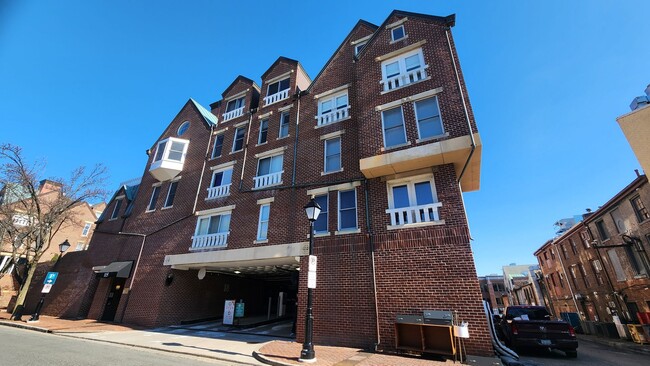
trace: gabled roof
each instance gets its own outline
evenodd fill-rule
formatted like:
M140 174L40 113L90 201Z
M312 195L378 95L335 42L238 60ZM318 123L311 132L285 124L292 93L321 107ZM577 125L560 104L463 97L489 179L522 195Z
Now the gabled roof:
M280 56L264 73L262 76L262 83L266 79L267 75L271 72L273 68L279 64L281 62L293 63L299 65L299 61L282 56Z
M194 105L202 116L207 124L210 125L215 125L215 127L218 123L218 120L216 116L212 114L212 113L202 106L197 102L194 99L190 98L190 100Z
M140 179L134 179L124 183L120 185L106 205L107 208L122 192L127 199L128 205L123 216L128 216L132 209L133 203L139 187L140 183ZM102 213L98 219L97 219L96 223L101 223L104 219L107 214L107 210L105 208Z
M252 80L248 78L241 75L239 75L225 90L222 94L222 97L226 98L225 97L234 86L239 82L252 85L258 92L260 91L260 87Z

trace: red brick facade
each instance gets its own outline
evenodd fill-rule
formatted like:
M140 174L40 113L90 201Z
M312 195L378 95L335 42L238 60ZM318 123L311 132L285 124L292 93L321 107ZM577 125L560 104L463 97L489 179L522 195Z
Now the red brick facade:
M478 133L459 68L457 77L452 60L458 65L449 29L454 17L443 18L396 11L379 27L360 20L312 82L297 61L281 57L262 75L261 87L245 77L238 77L207 112L190 100L151 147L150 156L137 191L130 202L128 187L117 194L126 198L119 217L111 221L115 200L108 205L94 238L85 273L93 266L133 260L133 269L126 281L114 320L148 327L222 316L225 299L245 299L247 314L266 314L268 301L281 292L298 294L297 339L302 342L306 301L307 270L306 255L284 254L286 262L271 265L271 256L257 262L266 272L253 272L255 264L242 259L230 268L214 256L270 250L283 245L290 250L305 247L310 227L302 208L312 196L327 195L327 226L315 239L314 253L318 258L318 287L314 290L315 343L395 350L395 319L398 314L421 315L424 310L451 310L470 325L470 338L465 342L469 353L488 356L492 352L470 245L459 177L463 165L454 161L423 165L377 177L366 177L360 166L360 160L416 148ZM440 204L437 220L417 213L425 223L393 226L386 210L392 205L390 183L417 178L433 183L433 199ZM382 61L421 49L427 77L388 91L382 90ZM189 141L181 171L175 179L159 182L149 171L156 157L159 142L169 137ZM414 103L425 97L436 97L445 134L420 141ZM197 248L196 237L203 235L198 221L211 215L230 220L226 247L202 251ZM408 145L385 149L381 105L402 106L403 128ZM79 305L79 316L101 319L110 288L116 279L88 279L91 303ZM320 123L325 113L319 106L326 99L346 95L345 115L332 123ZM232 168L230 191L216 198L208 197L214 173ZM340 138L340 169L326 172L325 145L330 138ZM268 164L281 163L281 171L273 170L272 184L260 186L263 159L282 156ZM257 237L261 205L270 204L267 237ZM283 264L299 280L265 281L264 275L278 275ZM171 184L178 181L173 207L162 208ZM344 231L342 222L344 213L356 213L356 227ZM353 212L347 201L339 208L340 193L354 191ZM402 25L407 37L391 42L391 30ZM235 149L237 129L245 129L240 149ZM154 187L161 186L157 202L150 203ZM200 281L197 270L208 267L208 274ZM355 46L366 41L365 47L355 57ZM188 120L189 128L180 136L178 130ZM222 143L221 154L214 154L215 144ZM267 121L265 134L260 132L263 121ZM226 232L211 232L215 237Z

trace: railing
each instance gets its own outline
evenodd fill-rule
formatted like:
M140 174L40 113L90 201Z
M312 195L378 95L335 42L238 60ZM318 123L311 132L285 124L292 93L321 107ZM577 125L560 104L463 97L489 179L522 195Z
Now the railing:
M438 208L442 206L442 203L439 202L431 204L391 209L385 210L390 216L392 226L400 226L415 223L422 223L439 221L439 217Z
M426 68L428 68L428 65L425 66L391 78L381 81L384 91L388 91L416 82L426 79L427 75Z
M192 236L192 245L189 250L213 249L216 248L223 248L227 247L227 240L230 232L223 232L225 233L220 233Z
M254 188L260 188L270 186L277 185L282 183L282 179L281 179L283 171L272 173L267 175L259 176L254 177Z
M226 184L228 185L225 185L213 187L208 188L208 194L207 199L212 199L222 197L229 195L230 188L231 184Z
M223 120L226 121L243 115L244 108L243 106L239 108L223 114Z
M265 97L264 100L264 106L269 105L277 102L284 99L288 98L289 94L289 89L286 89L279 92Z
M27 226L31 223L30 222L29 216L25 215L14 215L13 218L13 224L17 226Z
M338 121L349 117L349 111L350 107L346 106L345 108L335 110L328 113L316 116L317 121L317 125L320 126Z

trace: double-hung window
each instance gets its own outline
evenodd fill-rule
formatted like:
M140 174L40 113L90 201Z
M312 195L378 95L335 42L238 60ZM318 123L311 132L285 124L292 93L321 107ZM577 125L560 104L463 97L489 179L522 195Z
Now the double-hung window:
M231 216L230 212L221 214L208 216L202 216L198 218L195 233L191 240L193 240L191 250L217 248L226 246L229 230Z
M210 188L208 188L208 199L223 197L229 195L230 185L231 187L232 172L232 168L222 170L213 172L211 181Z
M92 223L86 222L82 231L82 236L84 237L88 236L90 229L92 225Z
M214 158L221 156L222 152L223 145L224 139L224 134L220 134L216 136L215 140L211 157Z
M242 150L243 148L246 129L245 127L240 127L236 129L233 144L232 152L236 152Z
M442 135L444 133L437 97L434 97L421 100L414 103L419 136L420 139L424 139Z
M324 173L338 172L342 170L341 163L341 140L340 136L335 138L327 139L324 143Z
M288 111L286 111L281 114L280 119L280 123L279 134L278 138L282 138L287 136L289 135L289 131L290 115Z
M352 189L353 190L339 191L338 194L338 231L349 231L358 229L357 218L357 213L356 190Z
M328 194L318 196L314 197L315 202L321 207L321 211L317 219L314 223L314 233L328 233Z
M254 188L259 188L281 184L282 183L283 163L283 154L258 159L258 164L256 177L254 179Z
M153 187L152 196L151 194L150 201L147 207L147 211L154 211L155 209L159 194L161 189L161 185L158 185Z
M332 96L322 98L318 104L318 116L316 117L318 126L336 122L348 118L349 114L348 94L346 90L344 93L340 93Z
M642 201L640 196L636 196L630 200L632 206L637 217L638 222L642 222L648 219L650 219L650 214L645 206Z
M243 115L244 106L245 102L245 97L239 97L241 98L234 99L227 102L226 109L226 113L223 114L224 121L226 121Z
M600 220L595 222L596 227L600 238L603 241L608 240L610 237L603 220Z
M437 201L437 196L432 175L426 175L390 181L387 183L389 203L389 209L385 211L390 217L391 228L396 228L404 225L420 223L423 224L432 224L440 222L438 209L441 207L441 203Z
M269 84L267 90L267 95L264 99L265 105L269 105L289 97L290 78L288 77L286 78Z
M264 204L260 206L257 236L257 241L264 241L268 239L269 218L270 214L270 204Z
M110 220L113 220L118 218L122 202L122 199L120 198L115 200L115 204L113 210L111 214Z
M423 54L421 49L417 49L403 54L394 58L382 62L382 81L384 93L385 92L398 88L420 81L425 80L427 76L426 68L428 67L424 62Z
M178 185L179 181L174 181L170 183L166 198L164 203L163 208L169 208L173 206L173 204L175 197L176 192Z
M385 148L395 147L406 143L406 134L402 110L402 106L382 111L382 116L384 140L384 144Z
M267 142L268 136L268 125L269 121L268 119L264 119L260 121L260 126L258 140L258 144L262 144Z

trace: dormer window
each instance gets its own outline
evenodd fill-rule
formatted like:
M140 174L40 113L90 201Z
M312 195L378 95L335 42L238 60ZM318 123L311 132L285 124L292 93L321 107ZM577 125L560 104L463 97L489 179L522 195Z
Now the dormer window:
M403 24L399 26L392 29L391 30L392 41L394 42L402 39L406 37L406 35Z
M365 45L366 45L367 41L363 42L362 42L355 45L355 55L358 55L359 53Z
M157 180L162 181L168 180L174 178L182 169L189 142L188 140L179 139L170 137L170 138L160 141L157 146L153 161L150 168L151 173Z
M273 82L268 85L266 97L264 99L264 104L267 105L272 104L289 97L290 78L288 77L278 81Z
M242 97L228 101L226 107L226 111L223 115L224 121L239 117L243 115L245 104L245 97Z

